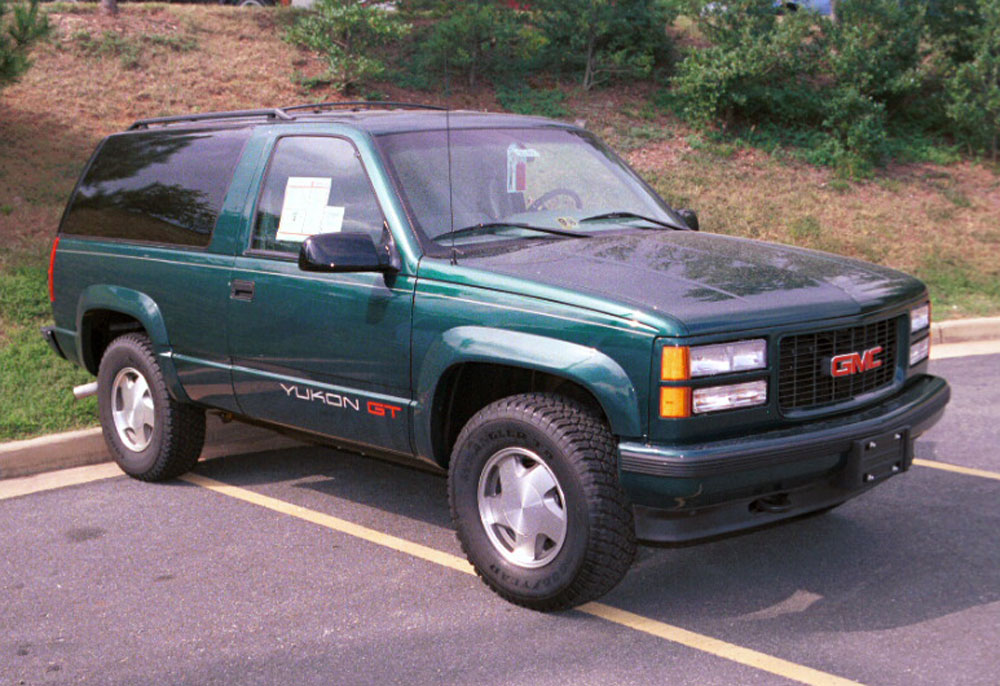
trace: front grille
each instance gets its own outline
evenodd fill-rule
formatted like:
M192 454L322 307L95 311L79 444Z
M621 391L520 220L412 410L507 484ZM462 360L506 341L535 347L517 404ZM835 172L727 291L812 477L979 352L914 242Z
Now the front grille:
M897 361L897 320L891 319L860 326L822 332L787 336L781 340L779 350L779 376L778 401L780 410L808 410L842 403L893 384ZM863 352L877 346L883 347L877 357L883 362L880 367L835 378L830 372L831 358L838 355Z

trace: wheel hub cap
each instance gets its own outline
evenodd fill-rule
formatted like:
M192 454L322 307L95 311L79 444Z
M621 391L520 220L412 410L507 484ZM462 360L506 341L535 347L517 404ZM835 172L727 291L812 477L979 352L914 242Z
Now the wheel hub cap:
M478 492L478 502L481 521L492 544L503 557L514 564L527 568L538 568L550 562L559 552L566 538L567 520L564 495L553 471L537 454L522 448L507 448L494 454L486 463L480 477Z
M153 399L148 383L142 374L133 368L127 367L119 371L114 380L111 392L112 412L115 428L120 439L125 446L135 452L140 452L148 446L152 438L155 420Z

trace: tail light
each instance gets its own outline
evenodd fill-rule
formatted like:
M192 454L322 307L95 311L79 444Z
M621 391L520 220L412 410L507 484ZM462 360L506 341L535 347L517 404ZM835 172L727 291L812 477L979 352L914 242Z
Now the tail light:
M54 287L54 269L56 253L59 242L59 236L56 236L53 242L51 250L48 272L48 285L50 302L54 302L55 298Z

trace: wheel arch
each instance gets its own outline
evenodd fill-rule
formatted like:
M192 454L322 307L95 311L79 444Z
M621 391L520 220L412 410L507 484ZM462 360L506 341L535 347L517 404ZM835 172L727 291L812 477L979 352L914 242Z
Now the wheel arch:
M430 347L419 370L414 370L418 403L414 419L414 440L417 453L446 467L455 438L462 426L474 413L491 402L513 394L536 391L557 392L592 407L601 414L613 433L619 436L637 436L642 434L642 421L637 392L627 373L616 361L595 348L538 335L480 326L463 326L448 330Z
M76 347L77 359L92 374L97 375L102 357L107 347L116 337L128 332L140 332L146 335L152 344L171 396L178 401L190 401L179 381L173 361L169 354L170 346L166 325L159 307L149 295L136 290L114 285L99 284L86 287L78 299L76 322Z
M78 358L87 370L96 375L103 351L115 336L131 331L141 331L147 335L157 351L169 347L166 328L160 309L153 299L146 294L136 290L113 285L100 284L87 287L81 294L78 301L76 321Z

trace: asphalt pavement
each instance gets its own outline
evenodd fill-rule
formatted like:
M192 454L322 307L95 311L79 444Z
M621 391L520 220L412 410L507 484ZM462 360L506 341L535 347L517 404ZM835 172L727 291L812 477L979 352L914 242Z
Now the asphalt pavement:
M408 684L758 684L858 682L868 684L997 684L1000 667L1000 454L1000 354L933 360L931 370L952 382L953 400L941 422L917 443L918 466L826 515L690 548L641 548L636 564L621 585L594 607L551 615L507 605L453 561L461 554L449 522L444 478L323 448L294 448L214 459L198 465L199 479L152 486L119 476L0 500L0 684ZM937 463L973 468L979 473L944 472ZM625 620L601 618L623 609ZM205 488L216 481L236 488Z

